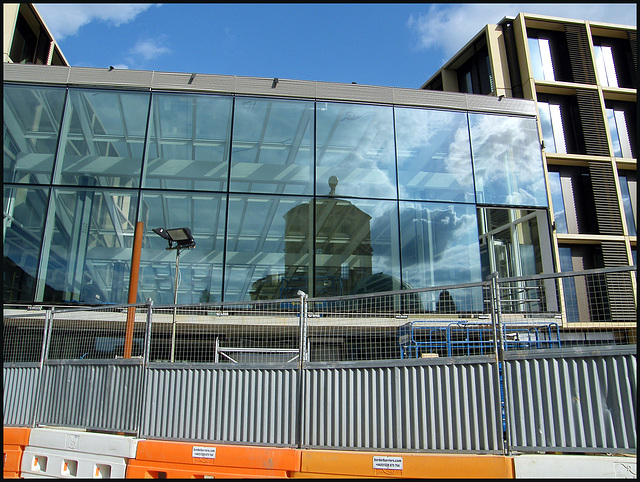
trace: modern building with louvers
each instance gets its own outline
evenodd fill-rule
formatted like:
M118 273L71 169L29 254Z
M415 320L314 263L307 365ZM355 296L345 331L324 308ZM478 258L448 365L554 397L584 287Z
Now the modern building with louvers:
M427 90L469 93L508 98L533 99L537 109L543 146L543 162L548 191L555 266L564 271L631 265L637 263L637 30L633 27L520 13L514 18L506 17L497 24L487 25L421 87Z

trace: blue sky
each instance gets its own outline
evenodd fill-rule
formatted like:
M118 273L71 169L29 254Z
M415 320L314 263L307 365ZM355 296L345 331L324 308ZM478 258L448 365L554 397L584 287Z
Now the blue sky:
M637 16L635 3L609 4L506 4L427 4L419 3L397 4L215 4L135 4L35 4L71 66L107 68L111 66L118 68L279 78L414 88L418 88L487 23L496 23L504 17L524 12L635 26Z

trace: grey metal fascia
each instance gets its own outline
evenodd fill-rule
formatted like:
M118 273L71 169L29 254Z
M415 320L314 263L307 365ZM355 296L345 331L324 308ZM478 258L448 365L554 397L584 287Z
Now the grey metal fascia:
M252 77L242 77L225 75L180 73L77 67L45 66L25 64L6 64L4 68L4 82L18 82L89 87L160 91L215 93L306 99L322 101L338 101L412 107L427 107L467 111L536 116L535 102L529 100L508 98L499 99L492 96L391 87L281 79Z

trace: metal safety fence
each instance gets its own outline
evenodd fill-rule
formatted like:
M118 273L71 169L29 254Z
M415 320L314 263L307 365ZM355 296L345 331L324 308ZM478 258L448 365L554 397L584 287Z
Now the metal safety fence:
M345 447L378 449L499 452L551 446L560 451L635 450L635 412L635 408L636 266L514 278L492 277L484 282L329 298L311 298L301 291L294 299L157 306L152 304L88 307L35 307L5 306L3 332L5 425L36 424L75 426L154 437L317 447ZM593 410L608 410L609 428L582 445L564 436L564 429L545 440L526 438L525 415L536 410L542 424L553 423L555 403L565 403L584 381L571 379L567 358L593 364L592 376L602 380L611 363L625 366L619 389L604 394L620 404L620 410L594 405ZM522 360L544 360L557 368L536 386L554 386L541 408L523 404L517 384L539 376L540 365L523 363ZM578 429L591 414L574 408L574 423Z

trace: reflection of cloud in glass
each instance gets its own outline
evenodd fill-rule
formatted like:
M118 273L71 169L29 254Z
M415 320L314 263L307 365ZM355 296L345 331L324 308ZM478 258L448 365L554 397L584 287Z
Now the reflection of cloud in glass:
M484 202L506 204L547 206L540 144L535 119L525 118L477 114L469 114L477 190L484 194Z
M318 194L327 195L330 188L326 183L331 175L335 175L340 180L335 195L364 196L394 198L396 190L392 109L389 107L334 104L328 103L326 110L319 110L317 117L317 176Z
M401 203L403 281L407 282L415 286L439 285L479 281L481 272L478 245L477 221L474 206L464 205L436 205L432 203Z
M422 191L428 191L427 198L450 200L458 199L463 200L473 195L473 184L467 118L465 113L422 109L406 109L396 108L396 130L398 157L399 182L405 196L412 196Z

